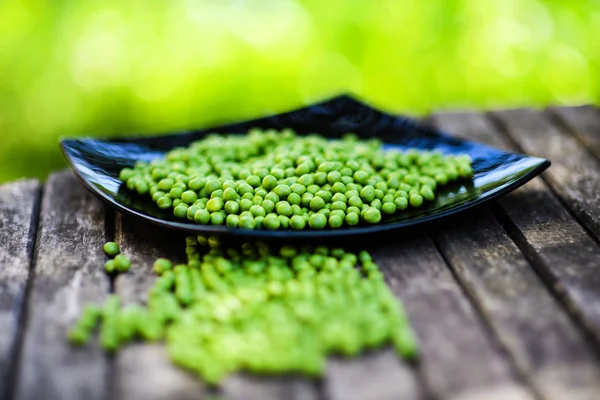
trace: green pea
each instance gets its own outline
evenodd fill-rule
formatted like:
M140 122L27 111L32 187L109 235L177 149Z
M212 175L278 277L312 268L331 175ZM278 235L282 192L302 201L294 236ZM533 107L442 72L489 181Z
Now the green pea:
M157 204L160 209L167 209L171 208L172 204L172 200L170 197L164 196L162 197L161 197L157 200Z
M119 298L115 295L111 295L107 299L104 305L102 313L103 315L103 322L100 334L100 345L107 351L112 352L116 350L119 345L118 322L117 318L120 306Z
M305 228L306 222L304 218L302 216L298 215L293 215L290 219L290 227L295 230L301 230Z
M406 191L402 190L398 190L394 195L395 198L402 197L406 199L408 198L408 193Z
M266 215L266 211L265 210L262 206L258 205L253 205L249 210L251 214L255 217L262 216L260 217L264 217Z
M159 198L164 197L165 195L165 193L161 191L155 191L153 195L152 193L152 200L155 202L157 202Z
M184 205L186 203L181 203L176 207L175 207L173 212L175 217L180 218L187 218L187 215L188 207Z
M271 213L266 216L263 221L263 226L267 229L271 230L275 230L279 229L281 223L277 214Z
M385 214L394 214L396 211L396 204L393 202L387 202L382 204L381 211L382 212Z
M345 203L341 201L334 201L331 205L331 210L346 210L347 207Z
M409 201L411 206L416 207L420 207L423 203L423 197L417 194L411 196L410 197Z
M277 214L281 215L290 216L292 215L292 208L288 202L286 201L279 201L281 202L277 203L276 208Z
M163 258L159 258L154 262L153 267L154 272L160 275L161 275L166 271L171 269L172 267L172 263L167 259Z
M165 179L161 179L158 183L159 190L163 191L164 192L170 191L173 186L175 182L173 179L169 178L163 178Z
M240 208L239 204L235 201L234 200L230 200L226 202L224 206L224 209L227 214L237 214Z
M423 185L425 186L422 186L419 192L422 197L426 200L430 201L434 200L435 197L433 192L431 188L429 186Z
M187 208L186 213L186 218L193 221L195 213L199 210L200 210L200 207L196 206L191 206Z
M303 174L299 177L298 183L306 187L307 188L314 183L314 178L313 174L307 173Z
M210 212L213 213L219 211L224 207L224 203L222 198L216 197L218 198L213 198L208 201L206 205L206 209Z
M368 185L367 184L360 192L360 196L363 202L371 202L375 197L375 190L372 186Z
M114 260L107 260L104 266L105 271L110 274L115 272L116 268L115 269L115 264Z
M121 272L126 272L130 269L131 265L131 263L129 259L120 253L119 255L115 256L114 261L114 267L116 271Z
M224 191L221 189L220 189L213 191L210 195L210 199L217 198L223 198Z
M215 211L210 214L210 220L212 225L221 225L224 223L225 219L224 213L223 213L219 211Z
M345 221L349 226L353 226L357 225L360 219L359 214L354 212L352 212L346 214Z
M213 192L217 190L221 190L223 188L222 187L221 183L217 180L208 180L205 185L204 189L205 189L207 194L209 195Z
M344 218L338 215L334 215L332 213L329 217L328 222L330 227L333 228L339 228L343 225L344 219Z
M239 219L238 215L233 214L229 214L226 218L226 225L231 228L233 228L237 227L239 223Z
M239 185L237 192L241 195L243 196L248 193L253 194L254 192L254 190L252 186L246 183L243 183Z
M310 194L315 195L320 189L321 191L321 187L317 185L313 184L307 186L307 193ZM306 193L305 194L306 196Z
M278 182L277 178L271 175L268 175L263 178L262 183L263 188L267 190L271 190L277 186ZM259 185L253 186L256 187ZM259 183L260 185L260 180Z
M273 192L279 196L281 200L281 198L287 198L291 192L291 190L289 186L281 184L278 184L273 190Z
M300 205L302 202L301 196L299 194L295 193L290 193L290 194L287 198L287 200L290 204L295 205Z
M339 171L332 171L327 174L327 181L332 185L337 182L338 182L341 180L342 176Z
M330 202L332 197L332 193L326 190L320 190L314 195L317 197L319 197L323 199L325 203L329 203Z
M181 194L181 200L187 204L191 205L192 204L196 201L198 197L196 193L195 192L191 190L187 190Z
M135 175L136 173L133 169L129 168L124 168L120 171L119 178L122 181L126 181Z
M257 188L259 189L255 190L255 197L262 197L264 200L268 193L265 189L261 188Z
M194 215L194 221L199 224L208 224L208 223L211 219L211 215L209 211L205 209L199 209Z
M253 206L253 202L250 200L246 199L242 199L239 204L240 210L241 211L248 211Z
M314 174L314 184L321 186L327 182L327 173L321 171Z
M224 201L233 201L238 200L239 196L236 190L232 187L227 187L229 188L224 189L222 197Z
M379 210L377 208L371 207L364 214L364 220L369 223L374 224L380 222L381 218L381 214Z
M337 182L332 185L331 190L334 193L338 194L345 193L347 190L346 186L344 183L340 182Z
M372 262L372 258L369 252L363 250L359 252L358 256L358 260L363 264L370 262Z
M348 204L351 206L357 207L361 207L363 204L362 199L357 196L353 196L348 199Z
M287 216L283 215L279 215L278 217L280 221L280 225L281 229L288 229L290 224L290 218Z
M360 208L353 206L348 206L346 210L346 214L351 213L353 213L360 214L361 210Z
M316 213L309 217L308 223L311 228L316 229L324 229L327 223L327 218L326 216L322 214Z
M173 187L170 191L169 193L169 197L172 199L180 199L183 193L183 191L181 188L177 187Z
M325 200L319 196L314 196L310 201L309 205L311 209L316 211L325 207Z
M118 244L114 242L108 242L103 246L104 251L108 256L113 257L117 255L120 251Z
M446 174L442 172L435 174L434 178L438 184L439 183L440 185L444 185L448 182L448 178Z
M265 199L261 204L261 206L265 211L267 214L272 212L274 210L275 206L275 205L271 200Z
M369 174L365 171L359 170L355 172L354 171L353 177L355 182L359 183L360 184L366 184L368 179L369 179Z
M381 200L380 200L376 198L376 199L373 200L370 205L372 205L370 206L379 210L381 210L382 204Z
M468 178L473 176L473 170L470 164L460 164L458 168L458 172L461 178ZM439 181L437 178L435 180Z
M189 189L193 190L194 191L198 191L205 187L206 182L204 178L198 177L189 181L188 185Z
M250 216L245 215L244 216L240 216L239 221L239 227L245 229L254 229L255 225L255 223L254 219L251 214Z

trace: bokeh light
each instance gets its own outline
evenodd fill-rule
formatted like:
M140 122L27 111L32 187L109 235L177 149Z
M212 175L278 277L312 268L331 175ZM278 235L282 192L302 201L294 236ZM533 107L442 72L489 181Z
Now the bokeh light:
M428 0L329 1L305 0L173 0L166 2L61 0L53 2L7 0L0 3L0 182L23 176L45 177L49 171L64 166L57 144L59 136L93 135L104 136L160 132L210 125L283 111L342 92L352 92L373 103L395 113L420 114L440 109L510 107L599 102L600 96L600 2L596 0L569 1L565 0Z

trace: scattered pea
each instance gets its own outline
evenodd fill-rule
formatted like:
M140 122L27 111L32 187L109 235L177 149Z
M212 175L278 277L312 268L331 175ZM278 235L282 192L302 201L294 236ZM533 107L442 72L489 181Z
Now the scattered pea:
M114 269L118 272L126 272L130 269L131 265L131 263L129 259L123 255L119 253L114 259Z
M119 254L120 249L119 248L118 244L114 242L107 242L104 246L104 251L108 256L113 257Z

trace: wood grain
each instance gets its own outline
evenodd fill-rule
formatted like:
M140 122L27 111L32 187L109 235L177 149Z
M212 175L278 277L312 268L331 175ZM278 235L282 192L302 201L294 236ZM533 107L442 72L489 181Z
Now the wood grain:
M386 349L364 355L359 358L353 360L333 358L328 362L325 387L327 399L354 400L370 399L375 400L388 400L399 399L416 400L425 398L415 371L402 361L396 353L387 347Z
M186 372L170 362L164 345L140 343L125 347L117 356L116 391L120 399L163 399L167 397L175 399L197 399L206 392L199 378ZM176 262L185 262L185 235L155 227L120 215L116 219L116 232L115 237L122 250L131 260L133 265L129 273L118 276L115 284L116 290L125 304L146 302L145 296L154 282L153 261L160 257L166 257ZM218 391L219 398L228 399L287 399L294 396L308 400L316 398L316 390L312 384L300 378L276 379L277 380L252 378L243 375L233 375L222 384L222 390ZM144 365L140 368L140 360L144 360Z
M45 187L41 208L38 237L33 255L33 279L27 307L26 328L16 394L17 399L82 399L90 400L109 398L106 388L108 369L107 359L96 343L80 349L70 346L65 337L67 330L76 320L83 306L89 302L99 303L105 299L109 289L109 282L103 271L104 256L102 247L106 239L104 225L105 210L102 204L86 191L69 171L50 175Z
M374 249L374 257L380 266L391 288L403 301L421 344L422 354L420 362L420 372L434 397L441 399L533 399L532 393L515 377L515 371L490 336L433 244L425 235L402 236L398 234L389 234L385 241Z
M569 131L573 133L596 158L600 159L600 111L597 107L589 105L575 107L554 107L547 109L548 113L556 117L566 126Z
M38 206L41 194L40 189L40 183L36 180L22 180L0 186L0 328L0 393L0 397L8 395L14 378L12 373L13 363L17 354L19 326L23 313L27 281L29 277L31 258L37 228Z
M590 344L575 327L530 267L524 256L488 210L481 209L448 221L447 228L434 234L442 250L463 283L480 306L490 323L517 364L529 377L538 392L548 399L595 399L600 389L600 371L595 353L589 351ZM501 200L502 206L507 209L515 224L532 223L532 218L562 209L551 192L538 179ZM469 113L438 114L432 119L436 125L459 136L505 148L510 147L490 121L480 114ZM547 239L553 235L560 236L560 219L539 221L543 227L536 238L529 235L528 247ZM554 270L561 270L570 259L568 251L552 262L548 260L538 266L543 269L545 275L552 275ZM579 236L586 236L584 231L563 208L563 218L573 231L579 231ZM578 261L583 261L581 268L588 264L579 257ZM539 199L543 200L531 204L531 199ZM576 269L578 264L572 264L572 268Z
M143 399L147 400L168 398L180 400L201 398L205 390L199 379L170 363L164 344L132 343L122 348L116 356L115 369L115 394L117 399ZM115 239L124 254L132 261L132 267L128 273L118 275L115 281L115 291L121 297L123 305L136 304L145 304L147 295L156 277L152 269L154 260L160 257L166 257L176 262L185 261L185 236L137 221L117 213L115 224Z
M549 184L565 205L594 236L600 240L600 162L591 155L581 144L577 139L560 128L540 112L525 109L492 112L491 116L504 128L506 133L523 151L550 159L553 164L544 175Z

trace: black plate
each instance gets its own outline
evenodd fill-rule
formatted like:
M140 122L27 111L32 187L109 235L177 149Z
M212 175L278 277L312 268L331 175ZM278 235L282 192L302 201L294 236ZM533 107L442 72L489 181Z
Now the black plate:
M341 96L294 111L240 123L213 128L167 135L136 137L108 140L90 139L64 139L59 143L68 162L88 189L121 212L168 228L198 233L225 233L249 236L307 237L312 236L336 236L368 233L400 228L432 220L467 209L512 191L545 170L551 163L546 159L511 153L478 143L452 137L442 132L421 126L409 118L387 114L360 102L349 96ZM163 156L167 151L176 146L185 146L210 132L231 133L245 133L250 127L273 128L291 127L299 133L317 132L326 137L336 138L347 132L355 132L361 137L378 137L384 142L386 148L404 149L411 148L437 150L447 154L469 154L473 159L474 179L444 187L436 193L436 200L420 208L385 217L379 225L360 225L350 228L295 231L290 230L282 231L232 229L225 226L200 225L184 220L176 219L170 211L166 212L159 209L148 199L130 193L117 178L122 167L129 167L139 160L149 161Z

